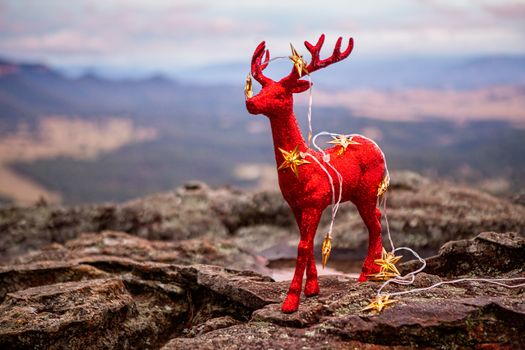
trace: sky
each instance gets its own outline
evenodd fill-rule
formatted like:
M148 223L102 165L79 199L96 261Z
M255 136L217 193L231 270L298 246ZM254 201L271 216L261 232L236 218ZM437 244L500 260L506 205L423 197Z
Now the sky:
M525 0L384 0L352 1L348 0L298 1L273 0L269 1L244 0L238 1L170 0L0 0L0 56L20 60L39 61L58 66L104 66L121 68L142 67L161 70L175 67L192 67L217 63L248 61L256 45L265 39L273 55L288 54L290 41L300 48L304 40L315 41L322 32L327 34L326 46L331 47L339 35L354 37L356 44L354 54L381 57L405 55L442 56L492 54L525 54Z

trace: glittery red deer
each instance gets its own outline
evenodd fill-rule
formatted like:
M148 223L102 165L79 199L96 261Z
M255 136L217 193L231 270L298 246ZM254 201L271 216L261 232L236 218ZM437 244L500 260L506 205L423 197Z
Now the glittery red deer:
M282 312L289 313L296 311L299 305L303 276L306 268L306 281L304 293L307 297L317 295L319 291L318 280L313 248L315 235L323 210L332 203L332 192L329 177L313 159L305 158L306 153L313 155L327 168L335 182L335 188L340 189L335 172L326 164L321 153L308 147L302 136L293 111L293 93L300 93L310 89L310 82L301 79L300 72L295 69L287 76L277 82L263 75L263 71L269 63L269 51L265 49L265 42L260 42L253 55L251 65L251 74L263 87L256 96L246 98L247 109L252 114L264 114L270 119L280 190L293 212L300 231L300 239L294 276L282 308ZM379 267L373 261L381 258L382 247L381 236L380 211L377 207L378 198L386 184L388 177L383 153L374 142L358 134L352 140L358 142L346 146L338 145L325 150L330 158L331 165L336 168L343 178L341 202L350 201L355 204L369 232L369 245L367 255L364 261L359 281L366 281L367 275L379 272ZM319 56L324 40L324 33L315 46L305 41L305 46L311 54L311 61L306 67L306 71L310 74L320 69L347 58L353 49L353 38L349 39L348 47L341 53L342 38L338 39L332 55L328 58L321 60Z

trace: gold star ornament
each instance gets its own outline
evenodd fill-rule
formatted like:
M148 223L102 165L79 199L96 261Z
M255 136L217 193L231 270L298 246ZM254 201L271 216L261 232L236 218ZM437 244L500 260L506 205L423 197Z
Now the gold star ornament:
M382 255L381 259L377 259L373 262L381 267L382 270L392 272L398 275L400 274L398 270L395 265L402 257L403 256L395 256L392 252L387 252L383 247L382 251Z
M345 135L339 135L335 136L332 136L333 140L328 142L328 143L336 145L338 145L341 147L338 152L338 156L345 152L348 146L351 145L355 144L359 145L359 143L355 141L353 141L353 137L352 136L348 137Z
M302 77L304 72L304 74L308 74L307 65L307 63L303 58L301 54L300 56L294 47L290 42L290 44L292 55L288 57L291 59L299 75L299 77Z
M332 246L331 241L331 237L329 233L327 233L323 242L322 247L322 267L324 268L326 265L329 258Z
M370 299L370 304L361 310L364 311L368 311L376 313L376 314L381 312L384 309L390 305L398 301L396 300L391 300L389 295L377 295L374 299Z
M395 265L403 256L395 256L392 252L387 252L383 247L381 259L374 260L374 263L380 267L380 272L375 274L367 275L369 277L373 280L377 280L382 281L390 279L396 277L400 275L400 273Z
M299 146L297 145L294 149L288 152L280 148L279 149L283 156L284 160L282 164L278 167L278 170L289 168L292 170L296 177L298 177L298 166L311 163L305 159L299 151Z
M377 195L378 197L383 195L387 190L389 186L390 182L390 178L388 174L384 176L384 177L380 184L379 183Z
M252 97L253 95L252 78L250 72L247 76L244 90L245 94L245 98L248 99Z

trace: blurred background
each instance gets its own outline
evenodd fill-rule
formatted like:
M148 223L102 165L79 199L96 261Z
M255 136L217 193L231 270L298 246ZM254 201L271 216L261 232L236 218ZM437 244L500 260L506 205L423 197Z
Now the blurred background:
M444 178L474 186L501 196L510 196L524 187L525 178L525 0L431 0L327 1L308 3L303 1L105 0L0 0L0 203L31 204L43 198L48 202L72 204L111 201L117 202L172 188L194 178L216 186L226 184L250 189L277 188L273 149L268 120L264 117L249 115L244 106L244 83L253 50L264 39L273 56L288 56L290 42L309 60L303 41L315 42L321 33L327 34L323 55L329 55L338 36L355 37L355 49L348 59L313 74L313 133L324 130L345 133L361 133L376 140L385 152L390 169L410 169L435 178ZM288 59L272 62L267 74L276 79L290 71L292 64ZM305 132L307 96L296 98L295 112Z

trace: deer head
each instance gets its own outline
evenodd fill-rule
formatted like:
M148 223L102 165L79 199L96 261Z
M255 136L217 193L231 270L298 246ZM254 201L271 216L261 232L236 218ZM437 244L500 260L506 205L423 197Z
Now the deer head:
M300 93L308 90L310 86L310 81L302 80L298 72L294 67L289 75L276 82L268 77L264 76L263 71L268 65L270 58L269 50L265 50L265 42L263 41L257 47L252 57L251 66L251 74L255 80L261 84L262 88L258 94L252 97L246 98L246 104L248 111L252 114L263 114L269 117L292 112L293 108L293 93ZM320 59L320 53L325 37L323 33L315 46L305 40L305 46L311 55L311 61L305 69L310 74L317 70L344 59L349 56L353 48L353 39L350 37L348 47L341 53L342 36L337 41L335 47L331 56L323 60Z

